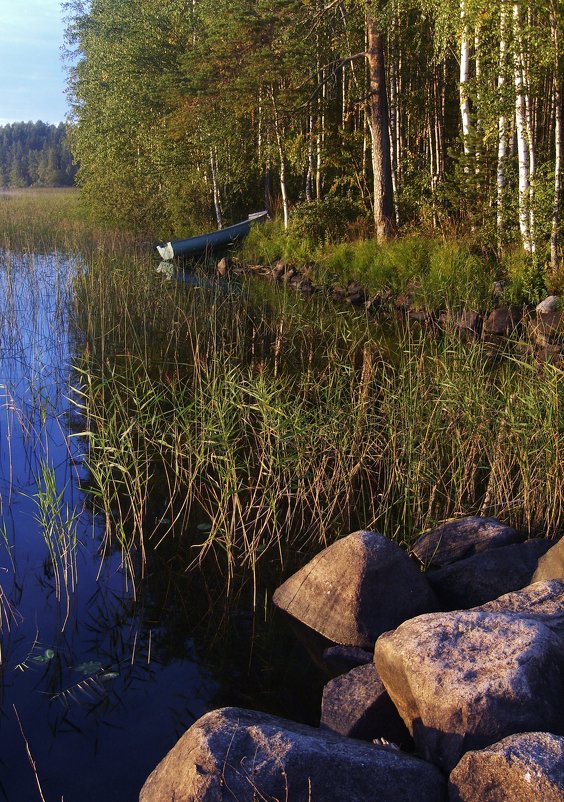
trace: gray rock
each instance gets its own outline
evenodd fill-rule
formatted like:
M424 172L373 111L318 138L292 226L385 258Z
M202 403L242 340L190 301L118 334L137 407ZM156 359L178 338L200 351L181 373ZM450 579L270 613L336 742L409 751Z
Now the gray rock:
M511 734L528 731L549 731L559 734L564 733L564 646L562 639L537 620L523 619L511 614L465 611L453 613L424 615L403 624L396 631L383 634L376 643L375 660L377 669L391 698L411 733L420 754L449 772L466 751L483 748Z
M290 802L363 802L370 799L391 802L443 802L446 798L446 781L437 769L420 760L383 747L363 743L263 714L234 708L227 708L206 714L188 730L150 776L141 790L140 802L232 802L274 802L281 799Z
M532 578L532 582L537 582L542 580L555 579L559 579L564 580L564 538L560 538L560 540L547 551L539 560L537 568Z
M537 316L536 320L531 321L529 327L529 334L532 340L539 346L547 348L561 344L564 340L564 312L548 312Z
M484 750L466 753L450 775L449 790L449 802L561 802L564 798L564 738L542 732L535 732L510 736Z
M370 741L381 738L408 750L413 748L413 741L404 723L392 702L379 676L374 664L370 663L353 669L349 672L330 681L325 687L323 692L321 716L321 726L344 736Z
M358 647L338 646L333 646L328 648L323 652L322 659L325 667L332 678L336 677L342 674L346 673L359 666L365 665L373 662L373 653L362 649Z
M487 612L497 612L508 613L539 621L559 635L564 636L564 580L548 580L536 582L529 585L520 590L506 594L475 609Z
M539 559L550 547L550 541L542 539L536 539L493 549L483 552L440 569L428 571L426 575L444 610L465 609L486 603L502 595L522 588L530 583L537 567Z
M526 536L492 518L472 516L450 521L420 536L415 542L412 548L412 553L423 565L441 567L489 549L523 541Z
M559 311L561 304L561 298L555 295L551 295L546 298L537 305L535 310L537 314L547 314Z
M402 549L379 533L367 531L359 531L337 541L320 553L276 590L273 597L274 604L307 626L334 643L372 649L377 638L381 633L394 628L402 622L418 614L438 609L437 601L425 577Z

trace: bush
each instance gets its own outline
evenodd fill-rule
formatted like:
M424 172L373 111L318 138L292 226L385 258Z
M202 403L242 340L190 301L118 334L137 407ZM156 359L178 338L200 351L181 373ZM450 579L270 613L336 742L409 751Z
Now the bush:
M317 202L302 202L296 205L291 216L289 230L290 235L294 235L300 240L307 241L312 249L320 245L338 242L346 237L349 228L363 213L358 204L347 197L329 195Z

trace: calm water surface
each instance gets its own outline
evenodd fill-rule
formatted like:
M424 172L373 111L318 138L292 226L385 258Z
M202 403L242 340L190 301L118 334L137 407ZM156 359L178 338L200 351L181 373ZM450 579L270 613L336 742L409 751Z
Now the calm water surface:
M184 610L181 623L164 628L164 608L176 605L160 587L133 587L123 574L118 553L100 557L102 528L79 485L86 477L81 465L84 442L74 434L84 426L74 405L72 363L80 343L69 314L73 272L81 268L76 258L57 254L41 255L0 252L0 801L25 802L42 799L27 751L29 747L46 802L134 801L147 775L194 719L223 699L220 683L198 654Z

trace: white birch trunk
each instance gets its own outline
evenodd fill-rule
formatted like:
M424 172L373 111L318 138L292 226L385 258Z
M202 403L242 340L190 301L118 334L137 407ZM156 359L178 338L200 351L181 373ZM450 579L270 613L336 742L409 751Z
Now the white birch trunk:
M212 179L213 195L217 225L218 229L223 229L223 220L220 197L216 154L212 148L210 148L210 163Z
M500 12L499 72L497 86L502 109L498 121L498 145L497 168L497 223L498 247L500 247L505 223L505 195L506 177L505 173L507 154L507 121L504 108L504 100L503 95L506 82L507 54L507 6L505 0L502 0Z
M468 94L468 83L470 72L470 32L466 17L466 13L465 0L461 0L460 7L460 13L462 28L460 48L460 66L459 89L459 98L462 122L463 146L464 154L467 159L470 155L470 135L471 121L470 102ZM468 165L465 165L465 171L468 171Z
M481 96L480 81L482 76L481 53L481 47L480 28L478 23L476 27L474 39L475 61L476 93L476 112L475 135L475 171L477 175L481 172L482 151L482 144L481 139L482 135L483 123L481 116Z
M283 138L273 87L271 87L270 92L274 118L274 125L278 151L279 156L280 184L281 193L283 208L283 217L285 230L289 224L289 208L286 178L286 163Z
M559 245L558 241L559 215L561 192L562 152L562 103L560 65L560 46L557 10L555 2L551 6L551 22L554 50L554 86L553 90L554 98L555 122L554 132L555 156L554 190L550 246L551 262L551 268L554 272L558 269Z
M514 65L515 111L515 118L519 175L518 186L519 224L523 247L527 253L533 253L530 224L530 180L529 149L527 139L528 124L522 61L522 54L520 16L520 2L513 2L513 22L515 42Z

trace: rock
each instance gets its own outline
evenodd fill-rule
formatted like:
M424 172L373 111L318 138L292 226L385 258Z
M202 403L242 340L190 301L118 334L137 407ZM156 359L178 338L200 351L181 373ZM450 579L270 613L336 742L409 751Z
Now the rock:
M320 553L276 590L273 597L275 605L334 643L372 649L377 638L380 634L421 613L438 609L437 601L425 577L401 548L377 532L359 531L337 541Z
M552 580L538 581L519 590L504 595L477 608L485 612L498 612L514 614L524 618L530 618L541 622L550 629L564 637L564 579L560 580Z
M272 276L275 281L280 281L285 273L287 269L286 263L282 260L278 260L274 265L272 269Z
M298 274L295 268L288 265L282 275L282 281L287 284Z
M454 319L455 324L458 329L463 332L475 333L479 333L482 325L482 317L478 312L466 310L461 313L457 314Z
M486 603L502 595L522 588L531 582L540 557L550 548L550 541L542 539L534 539L528 541L492 549L436 570L429 570L426 575L438 598L443 610L465 609Z
M140 802L226 802L233 799L242 802L285 800L293 802L364 802L370 799L392 802L444 802L446 798L446 782L438 770L420 760L383 747L359 742L264 714L233 708L226 708L209 713L197 721L183 736L148 778L140 794Z
M223 257L222 259L218 261L216 269L218 274L224 278L230 271L232 267L232 260L227 257Z
M351 305L356 306L364 305L366 301L366 297L364 289L360 283L352 280L347 286L346 299Z
M335 284L330 287L330 292L332 300L336 302L343 301L347 293L347 290L339 284Z
M538 566L532 578L532 582L537 582L542 580L555 579L559 579L564 580L564 538L560 538L560 540L554 545L539 559Z
M450 521L420 536L413 545L412 553L423 565L441 567L490 549L524 541L526 536L492 518L471 516L464 518Z
M537 314L545 315L545 314L557 312L559 311L562 305L562 301L560 297L556 295L551 295L546 298L537 305L535 310Z
M330 676L335 677L348 672L354 668L371 663L373 659L373 653L357 647L337 646L333 646L328 648L324 651L322 656L323 662Z
M414 322L418 322L427 324L431 323L433 319L431 314L425 310L417 309L410 309L408 312L408 317L410 321Z
M449 787L449 802L561 802L564 798L564 738L543 732L512 735L483 750L467 752L450 776Z
M365 301L365 307L368 313L375 315L379 313L385 306L389 304L390 298L386 295L381 293L377 293Z
M376 644L375 659L377 669L391 698L412 735L418 750L424 757L448 771L452 770L466 751L483 748L511 734L530 731L547 731L564 734L564 646L562 639L541 623L509 614L477 611L464 611L420 616L381 636Z
M487 335L500 336L508 336L516 329L521 319L521 309L516 306L501 306L494 309L484 321L483 329L483 333Z
M371 662L332 680L326 685L323 692L321 716L321 726L344 736L371 741L382 738L408 750L413 748L413 741L404 723L392 702L378 674L375 665Z
M530 336L537 345L543 347L548 347L552 345L561 345L564 340L564 312L554 312L536 316L538 318L530 322L529 329Z

